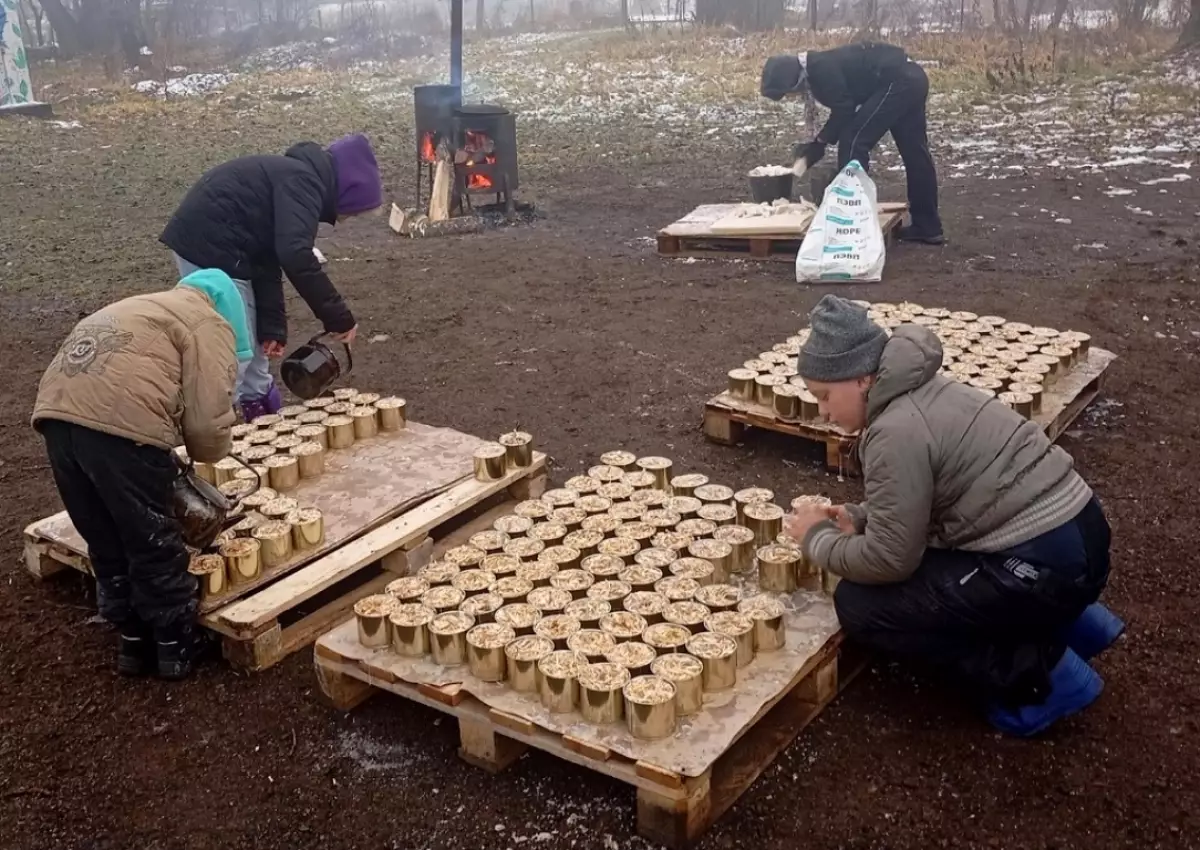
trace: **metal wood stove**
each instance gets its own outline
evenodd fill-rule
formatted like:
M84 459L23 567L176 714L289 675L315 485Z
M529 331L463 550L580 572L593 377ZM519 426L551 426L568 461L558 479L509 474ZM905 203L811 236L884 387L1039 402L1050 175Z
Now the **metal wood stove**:
M472 195L495 195L497 205L502 203L511 210L514 203L514 193L519 187L515 114L500 106L485 104L458 106L454 116L454 133L456 144L454 194L459 203L470 207Z
M454 162L454 179L452 209L470 208L473 196L494 195L496 203L512 208L518 184L515 114L500 106L485 104L462 105L461 87L454 85L425 85L414 88L415 129L417 176L417 207L423 207L422 188L424 174L431 188L440 148Z

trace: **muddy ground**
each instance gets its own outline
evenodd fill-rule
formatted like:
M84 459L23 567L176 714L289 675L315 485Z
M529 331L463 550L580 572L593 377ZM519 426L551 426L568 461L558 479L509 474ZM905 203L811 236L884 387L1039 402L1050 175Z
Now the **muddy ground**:
M332 137L340 129L318 110L301 111L286 125L212 108L185 113L132 113L60 131L22 120L3 127L0 335L0 559L0 846L7 848L400 848L635 848L632 789L534 752L494 778L459 762L455 727L435 712L382 697L345 716L316 702L310 652L254 677L215 664L182 686L119 680L112 671L113 636L94 620L86 585L73 574L38 585L20 569L22 526L59 508L39 441L26 423L40 374L73 321L116 297L169 282L169 256L154 240L180 194L203 166L235 152L276 149L298 136ZM1114 570L1106 600L1129 622L1128 636L1098 661L1107 691L1092 709L1032 743L1003 739L946 689L877 662L780 758L700 844L705 848L1179 848L1200 845L1198 758L1200 580L1194 567L1200 447L1195 183L1175 184L1153 215L1129 215L1125 198L1103 195L1104 176L1014 174L1001 182L964 174L945 180L942 198L950 244L943 249L903 247L890 252L884 283L839 289L853 297L948 306L1088 332L1118 355L1101 400L1061 440L1104 501L1115 529ZM542 216L535 224L463 238L402 241L376 220L357 220L320 239L333 275L359 316L361 335L357 385L406 396L416 419L487 436L518 425L535 433L561 481L615 446L672 457L680 467L732 484L853 497L857 487L829 476L800 444L757 433L736 449L708 444L698 428L704 401L722 387L726 370L797 329L823 290L796 286L788 264L664 260L654 253L653 234L700 203L743 198L741 174L763 151L694 139L666 144L632 126L601 141L628 156L593 158L591 143L560 129L532 128L522 137L532 150L521 180ZM410 133L406 114L360 122L379 142L390 193L411 198ZM315 330L302 305L292 301L293 339ZM880 172L882 197L903 197L897 173ZM1058 211L1062 222L1016 209Z

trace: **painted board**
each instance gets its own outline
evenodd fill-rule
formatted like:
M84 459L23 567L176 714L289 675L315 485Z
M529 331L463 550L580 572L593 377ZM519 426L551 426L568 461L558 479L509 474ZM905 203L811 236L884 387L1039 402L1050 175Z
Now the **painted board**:
M13 106L33 102L33 96L28 65L28 58L24 45L24 35L19 24L18 7L18 0L0 0L0 106Z

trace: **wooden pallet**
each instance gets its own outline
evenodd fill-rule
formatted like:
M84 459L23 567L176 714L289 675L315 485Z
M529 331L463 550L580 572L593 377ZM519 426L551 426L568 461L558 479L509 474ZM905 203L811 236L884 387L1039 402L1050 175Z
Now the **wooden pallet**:
M846 654L841 631L837 631L798 669L788 682L743 725L730 746L697 775L687 775L645 760L630 759L593 740L550 731L526 718L492 708L457 684L434 686L401 680L385 660L390 655L358 647L355 623L347 623L319 639L314 650L315 671L323 699L340 710L350 710L378 692L387 692L456 717L459 725L461 758L492 773L506 768L532 747L634 786L636 790L638 833L673 849L689 846L743 794L774 760L864 666L863 658Z
M445 538L480 511L498 502L497 510L511 511L514 502L538 496L546 489L545 455L537 452L530 467L511 471L496 481L480 482L469 476L428 495L425 500L308 563L202 615L201 623L220 637L225 658L237 668L253 671L267 669L351 615L352 604L364 595L380 591L388 582L427 560L435 540ZM87 555L43 534L45 519L25 529L25 566L36 577L46 577L69 568L93 574Z
M301 505L318 508L324 516L325 535L323 544L317 548L294 552L286 561L263 570L259 576L250 582L231 586L218 595L207 597L201 601L200 613L209 613L327 554L357 536L386 522L455 484L472 471L471 454L483 441L452 429L411 422L402 431L357 441L352 447L327 454L324 473L314 479L304 479L287 495L295 497ZM47 569L55 569L55 553L67 553L56 563L91 572L80 557L86 558L88 548L64 511L35 523L27 536L52 542ZM31 565L40 578L42 567Z
M735 398L726 391L707 401L704 412L703 429L706 436L712 441L726 445L735 445L743 440L746 427L760 428L798 437L824 447L826 468L843 475L858 475L860 471L853 450L855 437L825 421L790 421L779 418L772 408ZM1117 357L1112 352L1092 346L1087 362L1078 365L1051 385L1043 396L1042 409L1032 417L1045 431L1051 441L1056 441L1101 391L1106 370Z
M712 224L729 214L738 204L714 204L701 206L657 233L658 254L674 257L690 256L708 258L765 260L794 263L805 233L799 232L745 236L713 233L711 229ZM891 241L895 230L902 221L908 204L886 202L879 205L879 218L886 240Z

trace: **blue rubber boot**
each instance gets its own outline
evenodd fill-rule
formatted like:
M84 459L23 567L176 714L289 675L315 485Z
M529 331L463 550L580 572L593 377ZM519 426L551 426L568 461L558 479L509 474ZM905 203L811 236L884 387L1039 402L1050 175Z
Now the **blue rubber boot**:
M1089 605L1079 617L1068 629L1064 637L1069 647L1086 661L1098 655L1112 645L1125 629L1124 621L1099 602Z
M1060 661L1050 673L1050 692L1043 703L1010 709L994 706L988 710L988 718L992 725L1001 731L1019 737L1029 737L1039 734L1056 721L1081 711L1097 699L1103 689L1103 679L1074 651L1068 648Z

